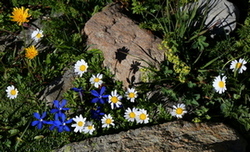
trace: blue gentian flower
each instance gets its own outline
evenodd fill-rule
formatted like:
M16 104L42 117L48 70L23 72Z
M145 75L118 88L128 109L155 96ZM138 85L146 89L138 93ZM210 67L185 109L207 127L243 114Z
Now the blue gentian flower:
M40 115L39 113L34 113L33 116L37 119L39 119L34 121L30 124L33 126L37 126L38 129L42 129L43 125L44 124L48 124L48 121L43 120L46 116L46 112L43 112L41 116Z
M76 92L81 92L85 91L81 88L83 87L78 87L80 88L73 88L69 89L72 90Z
M55 120L51 120L46 123L51 125L49 128L49 130L54 130L54 128L58 128L59 127L57 122L56 124L55 121L59 121L59 117L60 116L56 115L54 116Z
M93 119L97 119L100 120L101 118L105 113L101 112L101 107L97 107L97 110L91 110L91 116Z
M69 89L72 90L79 93L79 95L82 102L83 93L84 91L82 88L82 87L78 87L80 88L73 88Z
M94 103L98 103L98 102L102 104L106 103L105 102L105 99L108 98L109 95L103 95L106 90L106 87L104 86L100 89L100 93L99 93L95 90L91 90L91 94L97 98L93 98L91 102Z
M63 115L57 120L52 121L49 123L53 125L50 127L50 130L53 130L56 126L59 133L60 133L64 131L68 131L69 133L70 129L67 125L67 124L72 123L73 119L66 120L66 116L64 115Z
M53 100L55 101L53 103L56 108L57 109L51 109L50 113L55 113L55 117L58 116L58 117L62 117L64 115L65 117L64 111L66 111L70 109L71 108L67 108L63 107L67 104L67 100L63 99L61 103L57 100Z

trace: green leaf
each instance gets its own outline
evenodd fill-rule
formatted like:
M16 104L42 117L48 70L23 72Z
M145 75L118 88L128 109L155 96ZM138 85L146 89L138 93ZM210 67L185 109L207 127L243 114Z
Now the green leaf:
M13 136L19 133L19 130L17 129L12 129L7 132L11 135L9 136Z

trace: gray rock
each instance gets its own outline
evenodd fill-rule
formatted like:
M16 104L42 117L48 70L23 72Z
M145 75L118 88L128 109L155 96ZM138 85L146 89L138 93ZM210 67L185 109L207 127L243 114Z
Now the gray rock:
M110 69L115 75L115 79L122 81L124 86L127 87L136 83L140 82L142 76L139 68L144 66L148 68L148 64L151 64L156 67L160 64L157 64L162 61L164 57L164 52L158 49L161 40L148 31L144 29L142 29L132 20L122 13L119 4L112 4L105 7L102 12L97 13L85 24L84 31L87 36L87 44L91 47L88 49L99 49L103 51L104 59L104 65Z
M192 10L193 8L197 8L198 10L197 12L204 16L206 18L205 21L206 28L207 28L211 31L211 35L212 39L215 35L220 35L225 33L227 35L231 33L236 27L236 23L239 19L239 11L237 7L232 3L226 0L197 0L199 1L193 3L186 6L185 6L183 10Z
M130 130L121 132L117 134L100 136L87 139L80 142L77 142L66 145L58 150L54 150L54 152L119 152L156 152L160 151L169 152L232 152L245 152L247 144L246 140L241 137L235 130L221 123L192 123L184 121L175 121L158 125Z
M72 67L71 69L65 69L65 73L60 77L55 80L43 91L38 94L39 100L42 100L48 102L49 104L53 103L54 100L62 100L62 95L69 90L69 89L75 87L73 86L73 82L75 78L74 72Z

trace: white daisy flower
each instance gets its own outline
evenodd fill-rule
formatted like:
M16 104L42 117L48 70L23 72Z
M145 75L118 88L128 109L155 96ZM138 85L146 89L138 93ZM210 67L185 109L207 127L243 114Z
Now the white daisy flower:
M36 29L36 30L32 32L31 37L33 39L37 42L41 39L42 36L43 38L43 31L38 29Z
M78 61L77 61L74 67L74 71L79 75L80 75L81 78L82 76L82 74L86 72L88 68L88 64L82 59Z
M137 90L136 92L134 88L128 88L127 92L126 93L127 100L131 100L129 101L134 102L135 100L136 97L137 99Z
M220 76L218 76L214 79L213 83L213 87L214 87L217 93L218 91L220 95L221 94L227 90L226 86L226 82L225 82L227 78L228 77L224 76L223 75L222 80Z
M114 107L119 107L122 103L119 101L122 99L122 95L121 97L118 93L117 95L117 90L115 90L111 92L111 95L109 95L109 101L108 101L111 105L111 109L114 109Z
M17 98L18 92L18 90L12 85L10 86L8 86L6 90L7 94L7 97L11 99Z
M247 63L244 59L240 58L239 61L235 60L231 62L230 69L232 69L234 73L235 70L238 70L238 73L243 73L243 71L244 71L248 68L244 65Z
M110 114L106 115L106 114L102 117L101 122L102 120L102 127L105 128L105 127L109 128L111 124L112 125L114 126L116 124L113 123L114 121L111 115Z
M131 122L134 122L136 119L137 114L138 116L138 109L137 108L133 108L132 110L129 108L127 108L124 115L125 119L126 119Z
M83 118L81 114L80 114L79 118L77 115L75 118L72 119L76 122L76 124L72 124L71 127L75 127L74 132L78 132L79 130L80 134L83 130L85 125L86 118Z
M149 118L146 110L142 109L139 109L137 113L136 119L137 123L145 123L145 124L149 122Z
M95 132L95 128L92 122L88 121L85 123L85 126L82 131L85 133L89 133L91 136L94 130Z
M99 73L95 76L96 75L92 75L92 77L90 78L90 82L92 85L93 83L96 88L97 88L103 83L102 79L103 75Z
M177 106L173 105L173 111L169 113L171 114L171 115L178 118L182 118L182 116L186 113L188 112L185 110L185 104L177 104Z

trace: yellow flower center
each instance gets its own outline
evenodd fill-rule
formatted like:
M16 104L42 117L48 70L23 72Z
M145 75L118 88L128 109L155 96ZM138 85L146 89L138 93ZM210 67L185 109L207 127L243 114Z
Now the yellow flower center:
M236 68L240 69L242 67L242 63L237 62L239 63L236 64Z
M181 108L177 108L176 110L176 114L180 114L179 115L183 113L184 110Z
M112 122L113 121L109 118L107 119L106 120L106 124L111 124Z
M81 127L84 125L84 122L80 121L76 124Z
M129 98L135 98L135 94L132 92L130 93L129 94Z
M95 82L99 82L101 80L99 78L95 78L94 81Z
M16 90L11 90L10 93L12 95L16 95Z
M111 98L111 102L116 103L118 102L118 98L114 96L114 97Z
M135 116L136 116L134 112L130 112L129 115L130 118L135 118Z
M225 87L225 83L222 81L221 80L218 84L220 88L224 88Z
M86 70L86 66L85 65L81 65L80 67L80 71L85 71Z
M89 130L93 129L93 126L91 125L89 126L88 127Z
M36 36L36 38L41 38L42 36L41 32L40 34L39 32Z
M147 118L146 114L142 113L143 114L139 114L141 115L139 116L141 120L145 120Z
M38 55L38 52L34 46L33 45L25 49L26 50L25 57L29 59L32 59Z

